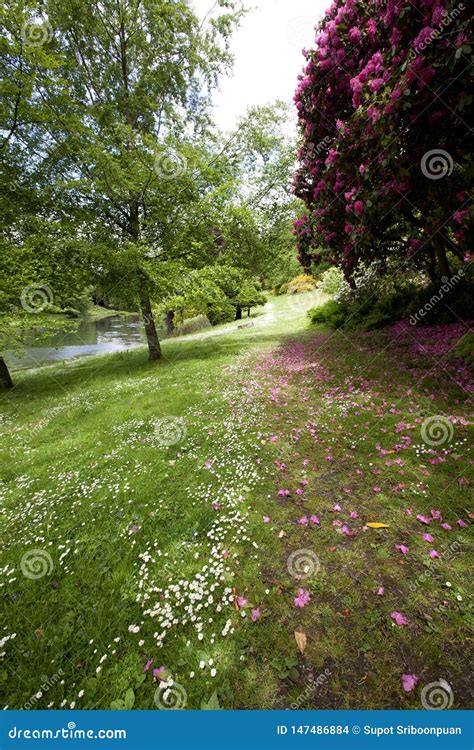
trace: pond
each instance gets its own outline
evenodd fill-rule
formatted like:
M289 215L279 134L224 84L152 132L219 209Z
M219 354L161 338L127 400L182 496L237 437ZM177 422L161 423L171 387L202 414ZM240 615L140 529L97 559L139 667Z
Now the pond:
M146 343L143 323L138 316L114 316L98 320L83 320L75 331L59 331L41 342L41 346L33 346L34 339L33 334L23 356L18 357L10 353L6 355L5 359L12 369L28 369L38 367L68 359L91 355L104 354L127 350L140 346ZM159 331L159 335L163 336L163 331Z

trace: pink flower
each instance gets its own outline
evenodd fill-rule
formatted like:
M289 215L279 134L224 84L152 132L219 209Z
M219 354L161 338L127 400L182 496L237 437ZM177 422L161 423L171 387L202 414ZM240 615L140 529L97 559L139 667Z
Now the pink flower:
M251 618L252 622L255 622L260 618L261 614L260 610L259 608L255 608L251 610Z
M301 480L300 484L304 486L307 486L309 482L308 481L307 479L303 479L305 480Z
M304 494L304 490L302 488L298 488L296 491L297 496L298 495L302 495Z
M396 611L395 611L391 613L392 620L393 619L397 625L401 626L405 626L408 624L408 620L404 614Z
M341 511L341 507L338 503L334 504L332 510L335 512L339 512Z
M405 510L405 514L409 516L413 515L412 514L412 509L410 508L406 508Z
M248 600L240 595L235 598L236 605L237 603L238 608L242 608L248 605Z
M269 516L264 515L263 518L263 522L266 524L270 523L270 519L271 520Z
M294 599L294 604L296 607L303 608L310 602L311 598L310 594L307 590L300 588L297 593L297 595Z
M342 534L343 534L346 536L351 536L352 534L349 528L346 524L344 524L341 529Z
M385 592L384 587L382 586L380 586L376 592L377 596L383 596Z
M422 537L424 541L426 541L432 543L434 542L434 538L431 534L427 533L423 533Z
M219 501L213 501L212 506L213 510L218 511L220 507L220 505Z
M358 517L358 513L356 511L352 511L350 514L350 518L353 519L357 519Z
M148 672L148 671L153 663L154 660L153 659L149 659L145 665L144 668L143 672Z
M277 496L288 496L291 494L289 490L287 489L279 489L277 494L279 495Z
M167 669L163 666L160 667L153 670L153 675L155 679L160 680L164 675Z
M432 519L424 515L418 514L416 517L420 522L426 525L430 524Z
M402 674L402 682L403 688L405 692L411 692L416 686L419 680L418 676L414 674Z
M230 553L226 548L223 552L223 556L226 560L230 555Z
M207 469L211 469L211 468L213 464L213 460L209 459L207 459L204 463L204 467Z
M303 515L305 516L300 517L297 522L300 525L304 525L304 526L308 524L308 520L307 516Z
M349 41L356 44L357 43L361 40L362 36L360 29L357 27L352 27L349 31L347 36L348 36Z
M315 525L320 525L320 520L318 516L316 515L311 515L310 518L310 522Z
M430 558L432 559L439 558L440 556L438 552L436 550L432 549L431 549L429 553Z
M442 516L440 511L435 509L432 509L431 511L431 515L433 519L438 520L442 520Z
M445 529L446 530L452 530L452 528L450 524L446 522L445 522L441 524L441 528Z
M398 544L394 546L397 550L398 551L405 555L409 552L409 548L402 544Z
M458 526L462 528L466 528L468 525L464 520L460 519L458 519L456 523L457 523Z
M373 488L373 492L377 493L381 492L381 488L378 486L374 486Z

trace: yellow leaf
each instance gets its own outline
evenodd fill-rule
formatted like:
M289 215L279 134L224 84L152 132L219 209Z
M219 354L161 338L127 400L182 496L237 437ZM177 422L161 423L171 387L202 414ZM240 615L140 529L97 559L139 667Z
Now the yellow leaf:
M384 523L375 522L371 522L366 524L367 527L376 529L383 528L389 528L389 525Z
M301 653L303 654L307 644L307 638L305 633L303 632L294 631L294 634L297 645Z

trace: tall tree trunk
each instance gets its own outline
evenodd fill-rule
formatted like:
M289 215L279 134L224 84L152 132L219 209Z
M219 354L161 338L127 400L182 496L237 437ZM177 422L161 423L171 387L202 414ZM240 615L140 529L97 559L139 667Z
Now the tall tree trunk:
M438 233L434 239L434 244L436 256L438 267L438 276L441 277L445 276L449 279L451 276L451 272L447 258L446 251L442 237Z
M0 355L0 387L3 391L9 389L13 387L13 383L7 366L3 357Z
M241 305L237 305L236 308L236 315L235 320L241 320L242 318L242 309Z
M427 270L431 281L434 283L437 281L436 268L436 255L433 247L429 246L429 256Z
M166 313L165 320L166 331L168 336L170 336L174 333L175 329L174 320L175 315L174 311L170 310L169 309Z
M161 358L161 348L157 333L150 300L148 293L142 290L140 294L140 303L142 315L143 317L149 352L149 361L155 361Z

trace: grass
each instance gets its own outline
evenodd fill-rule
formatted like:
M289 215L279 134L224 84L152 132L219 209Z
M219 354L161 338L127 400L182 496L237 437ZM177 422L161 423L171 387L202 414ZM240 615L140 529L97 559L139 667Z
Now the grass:
M467 393L451 379L452 359L423 379L434 363L412 355L409 340L383 333L350 336L307 327L304 298L272 298L272 314L256 319L255 327L198 340L165 340L159 365L148 364L144 350L81 360L17 375L18 385L3 401L2 546L2 593L4 613L0 635L0 689L8 708L154 708L174 702L183 707L264 708L421 708L421 687L443 679L451 686L454 708L469 705L469 685L465 658L470 610L468 602L468 529L456 526L459 517L468 523L467 444ZM438 449L426 444L420 436L421 424L433 414L454 418L452 438ZM453 529L444 531L435 520L425 529L415 516L429 513L438 508ZM419 676L417 689L405 694L400 679L405 672ZM292 603L300 587L309 592L311 601L301 610ZM294 631L305 632L308 643L302 655L297 648ZM408 626L394 625L390 612L406 614ZM388 529L363 529L370 520L388 523ZM320 527L297 521L317 513ZM420 534L428 529L436 541L429 545ZM408 555L396 551L395 543L408 545ZM437 549L441 558L429 559L430 548ZM287 559L299 552L293 565Z

